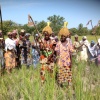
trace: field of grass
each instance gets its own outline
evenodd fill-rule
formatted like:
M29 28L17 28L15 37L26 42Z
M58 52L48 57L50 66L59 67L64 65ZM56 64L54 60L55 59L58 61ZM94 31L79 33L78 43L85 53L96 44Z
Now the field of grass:
M46 81L43 86L41 86L40 77L40 66L39 64L36 69L32 65L28 70L24 64L21 69L13 69L11 74L6 73L6 70L3 76L0 76L0 100L100 100L100 66L98 67L94 65L94 63L79 62L77 63L73 57L72 74L72 86L69 87L66 83L63 87L59 87L56 81L56 77L55 79L56 73L57 65L55 65L53 76L52 78L49 74L48 72L46 75ZM91 36L89 40L95 39L96 38Z
M86 64L85 62L77 63L73 60L73 65L72 69L73 77L72 82L72 86L68 87L68 86L66 83L63 87L59 87L57 83L55 78L56 74L56 70L57 66L55 64L55 70L52 78L49 74L48 72L46 75L46 81L44 85L42 86L41 87L40 76L40 65L36 66L38 67L34 69L34 68L32 65L31 67L27 69L26 66L22 66L22 68L18 70L19 69L13 69L12 73L11 74L7 74L6 71L3 76L0 76L0 100L100 100L100 67L98 67L93 64Z

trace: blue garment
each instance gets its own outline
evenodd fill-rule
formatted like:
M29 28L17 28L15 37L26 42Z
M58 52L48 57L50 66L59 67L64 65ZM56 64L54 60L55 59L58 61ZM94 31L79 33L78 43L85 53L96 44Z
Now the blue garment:
M34 68L36 68L36 67L39 62L40 57L38 51L34 48L32 48L32 56Z

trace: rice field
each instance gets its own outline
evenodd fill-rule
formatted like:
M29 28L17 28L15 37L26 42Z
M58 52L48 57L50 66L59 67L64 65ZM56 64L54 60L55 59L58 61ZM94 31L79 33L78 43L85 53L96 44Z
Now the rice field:
M72 84L73 85L69 86L66 84L65 83L63 87L59 87L57 83L56 78L55 79L56 73L57 65L55 65L55 70L52 77L51 77L49 73L47 71L46 77L46 81L43 86L41 86L40 77L40 65L37 66L37 68L35 68L32 66L29 68L25 68L27 67L23 65L21 69L13 69L12 73L11 74L7 74L5 71L3 76L0 76L0 100L100 100L100 67L95 66L94 64L88 63L88 64L84 62L78 63L74 61L74 59L73 58L73 62L72 73L73 73Z
M94 65L96 64L89 62L76 62L75 58L73 56L72 65L72 85L70 86L69 87L67 83L62 86L64 87L60 87L57 83L56 78L57 69L57 65L55 64L53 76L51 78L51 76L47 71L46 77L46 81L43 86L42 84L41 86L40 77L40 64L38 64L37 68L34 68L34 66L30 66L28 69L24 64L21 69L13 69L11 74L6 73L6 71L5 70L3 76L0 76L0 100L100 100L100 66L98 67ZM88 36L89 41L96 39L94 38L96 37Z

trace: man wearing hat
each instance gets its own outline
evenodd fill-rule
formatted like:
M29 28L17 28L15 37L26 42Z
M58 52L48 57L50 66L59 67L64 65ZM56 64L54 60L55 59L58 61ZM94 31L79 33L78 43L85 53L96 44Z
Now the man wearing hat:
M89 45L89 41L88 41L86 36L83 36L82 40L80 42L82 47L82 51L80 53L80 60L87 61L88 59L88 50L87 46Z
M4 54L5 58L5 68L6 68L8 73L10 73L13 67L14 69L16 66L16 57L15 53L16 49L16 44L14 40L12 38L12 32L9 32L7 33L8 37L5 41L5 56Z
M0 62L1 66L0 70L4 68L4 56L3 58L4 50L3 52L4 48L5 43L4 45L4 40L2 36L2 30L0 30Z
M72 75L71 68L71 64L72 60L71 62L71 57L70 57L72 52L74 51L72 45L71 46L67 39L68 35L70 34L68 29L66 28L66 24L67 24L65 21L64 26L59 32L60 37L61 37L59 42L57 44L55 49L57 53L58 59L58 67L59 65L58 69L57 80L60 86L61 85L62 87L63 83L64 83L68 82L69 86L71 83Z

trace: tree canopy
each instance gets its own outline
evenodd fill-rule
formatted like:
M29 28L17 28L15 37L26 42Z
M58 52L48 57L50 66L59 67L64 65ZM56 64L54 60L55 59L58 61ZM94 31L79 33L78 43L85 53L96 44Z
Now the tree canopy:
M18 29L19 33L22 28L26 30L26 32L28 32L32 34L34 31L35 35L37 33L35 27L28 27L27 24L22 25L14 22L10 20L5 20L7 21L3 21L3 32L6 36L6 33L15 29ZM75 27L69 29L69 30L72 34L73 35L77 34L80 35L91 35L89 34L93 35L95 34L100 35L100 24L99 26L94 29L96 30L91 30L93 29L89 30L87 27L83 27L83 25L81 22L76 29ZM59 31L62 27L65 20L65 18L61 16L57 15L59 16L55 15L52 16L50 16L46 19L52 23L50 25L53 30L53 32L57 35ZM43 21L39 22L35 21L36 26L40 33L41 33L43 29L47 24L47 22ZM1 25L0 23L0 27L1 29ZM94 31L94 34L93 33Z

